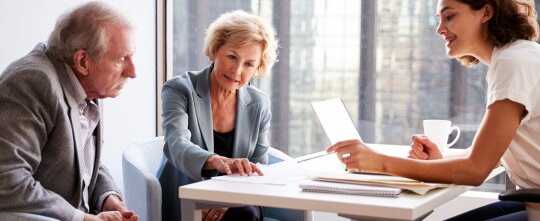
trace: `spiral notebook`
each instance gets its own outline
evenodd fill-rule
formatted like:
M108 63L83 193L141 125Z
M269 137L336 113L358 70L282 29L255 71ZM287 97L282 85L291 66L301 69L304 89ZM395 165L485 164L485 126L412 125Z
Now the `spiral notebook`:
M341 183L329 182L310 180L306 180L299 183L299 187L305 192L333 193L344 194L363 195L367 196L390 197L397 197L401 193L401 189L397 188L385 187L372 186L352 184Z

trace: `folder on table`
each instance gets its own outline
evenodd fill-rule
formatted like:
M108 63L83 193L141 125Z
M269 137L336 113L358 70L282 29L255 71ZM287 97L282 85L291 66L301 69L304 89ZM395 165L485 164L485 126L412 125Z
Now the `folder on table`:
M423 182L407 178L395 176L380 175L368 174L344 173L321 173L313 177L313 180L320 181L339 183L349 184L356 185L364 185L397 188L415 193L421 195L425 194L431 190L450 186L449 184L431 183Z

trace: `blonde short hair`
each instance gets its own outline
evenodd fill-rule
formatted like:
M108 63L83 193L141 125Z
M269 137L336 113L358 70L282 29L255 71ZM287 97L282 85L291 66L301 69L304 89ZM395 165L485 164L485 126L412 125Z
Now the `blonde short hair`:
M98 60L108 49L109 38L107 28L111 25L118 25L123 28L132 29L132 27L128 20L115 10L102 2L92 1L76 8L60 17L48 39L48 51L57 59L69 64L73 63L73 56L75 52L81 49L86 50L91 57Z
M211 23L206 32L204 52L211 60L213 60L217 51L226 43L231 43L238 46L255 43L261 44L262 48L262 54L260 63L257 69L257 76L261 76L269 70L277 60L277 52L278 42L275 36L275 32L272 26L261 17L259 16L247 13L241 10L237 10L223 14L213 22Z

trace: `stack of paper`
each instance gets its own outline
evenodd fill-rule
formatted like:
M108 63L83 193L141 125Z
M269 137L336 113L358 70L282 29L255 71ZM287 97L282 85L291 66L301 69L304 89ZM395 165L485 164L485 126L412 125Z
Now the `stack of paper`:
M320 174L312 178L315 180L330 182L343 183L365 185L399 188L401 189L410 191L414 193L422 195L432 190L437 188L448 187L448 184L432 183L428 183L406 178L402 177L381 175L365 174L341 173L327 173L323 174Z

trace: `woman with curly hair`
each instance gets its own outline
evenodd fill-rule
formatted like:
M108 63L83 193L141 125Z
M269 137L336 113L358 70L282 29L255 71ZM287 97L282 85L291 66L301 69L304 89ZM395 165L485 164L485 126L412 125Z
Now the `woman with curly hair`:
M471 185L480 185L497 165L502 160L513 183L522 188L540 188L540 72L540 45L536 43L538 26L534 7L525 1L507 0L439 0L437 14L439 21L437 32L446 42L447 54L467 66L481 62L488 65L487 80L487 101L486 112L471 146L464 154L456 156L443 156L436 145L424 135L415 135L412 139L409 159L387 156L376 152L359 140L350 140L337 143L328 148L328 152L336 152L341 161L350 169L390 173L423 181ZM533 204L500 201L474 210L453 218L451 220L527 220L526 208L535 209Z

